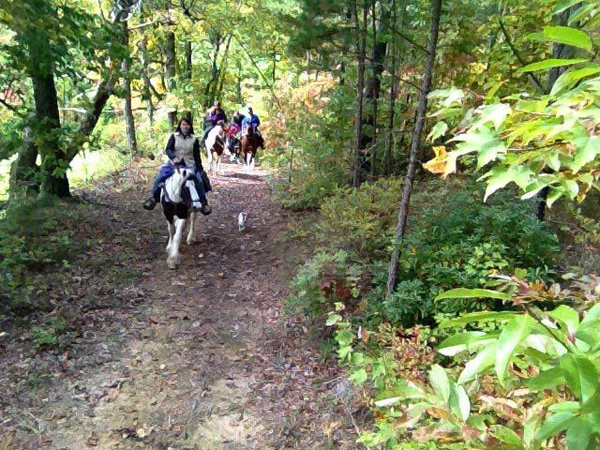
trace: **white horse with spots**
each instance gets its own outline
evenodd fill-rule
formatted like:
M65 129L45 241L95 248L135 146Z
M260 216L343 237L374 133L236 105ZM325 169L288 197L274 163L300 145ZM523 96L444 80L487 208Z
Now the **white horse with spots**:
M175 172L165 181L165 185L161 195L161 204L163 208L163 212L167 220L169 237L166 251L168 256L167 261L167 266L171 269L175 269L180 265L179 254L179 248L186 223L189 227L187 237L187 244L191 245L197 241L196 228L196 222L197 214L194 210L200 203L194 180L194 170L187 168L181 168L175 165ZM185 191L189 193L190 199L184 199Z
M225 130L222 124L217 124L209 132L205 140L205 145L207 152L209 171L218 174L220 170L221 158L225 148Z

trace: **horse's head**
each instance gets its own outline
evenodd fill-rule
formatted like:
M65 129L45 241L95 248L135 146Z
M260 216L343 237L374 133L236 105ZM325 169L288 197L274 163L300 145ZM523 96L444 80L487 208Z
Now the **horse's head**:
M181 193L183 187L188 179L194 175L193 170L186 167L175 164L175 171L165 182L165 188L167 192L169 199L176 203L183 201Z

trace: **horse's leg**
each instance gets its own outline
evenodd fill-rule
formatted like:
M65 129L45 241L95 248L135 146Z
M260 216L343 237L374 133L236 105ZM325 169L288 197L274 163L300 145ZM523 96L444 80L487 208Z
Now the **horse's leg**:
M189 226L189 228L187 238L187 245L191 245L197 242L196 233L196 223L197 213L195 212L191 212L190 217L188 220Z
M173 224L167 220L168 230L168 241L166 249L166 252L169 253L172 245L173 237L174 232L175 228Z
M248 151L245 156L246 161L246 167L248 168L250 165L252 157L252 153L249 151Z
M250 154L252 155L251 160L250 170L253 171L255 166L255 154L254 152Z
M221 158L221 155L217 155L216 161L217 159L216 166L216 170L217 176L220 172Z
M182 234L186 221L186 219L175 218L175 232L170 252L167 260L167 264L170 269L176 269L179 264L179 248L181 241Z
M206 148L207 152L208 166L208 170L211 174L212 172L212 162L213 158L211 148L210 150L207 146Z

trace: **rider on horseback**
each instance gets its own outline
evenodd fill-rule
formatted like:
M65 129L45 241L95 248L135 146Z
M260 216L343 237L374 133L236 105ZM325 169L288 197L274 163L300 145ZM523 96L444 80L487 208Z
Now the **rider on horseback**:
M227 120L227 117L218 100L215 100L213 106L207 113L205 120L205 128L201 144L203 147L207 136L211 129L215 126L220 123L225 124Z
M258 128L260 125L260 120L257 115L254 114L252 108L248 106L248 116L245 117L242 122L242 135L247 135L249 128L252 128L253 132L256 133L259 138L259 147L264 149L264 140Z
M232 121L241 129L243 121L244 120L246 116L240 113L239 111L235 111L233 114Z
M151 197L144 202L143 207L148 210L152 210L160 200L160 193L161 187L165 180L173 173L173 169L175 165L188 165L195 169L195 175L194 179L201 206L199 209L195 204L193 208L198 210L205 215L210 214L211 208L206 197L204 183L202 179L204 172L201 160L198 140L194 134L191 120L187 118L182 118L179 123L175 133L171 135L166 147L165 152L169 158L170 162L162 166L160 172L155 178ZM207 183L207 190L210 190L210 185Z

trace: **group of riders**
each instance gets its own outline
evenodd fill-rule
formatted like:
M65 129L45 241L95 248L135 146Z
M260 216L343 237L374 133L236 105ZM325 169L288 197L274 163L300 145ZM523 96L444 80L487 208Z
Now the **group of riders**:
M234 112L230 122L227 126L227 116L219 101L215 101L212 108L206 113L204 133L200 143L194 133L192 121L187 117L180 120L175 132L169 138L165 151L170 161L161 167L159 173L155 178L150 197L144 202L143 207L148 210L152 210L160 200L161 189L165 182L175 171L177 167L185 167L193 170L194 175L193 179L198 195L199 200L192 205L193 209L207 215L211 213L211 208L206 197L206 193L212 190L209 180L203 168L200 154L200 150L204 143L210 131L217 125L223 126L229 142L229 148L235 161L239 152L241 138L246 135L251 134L258 136L260 148L264 148L264 141L258 129L260 125L260 120L251 107L247 107L245 116L238 111Z

